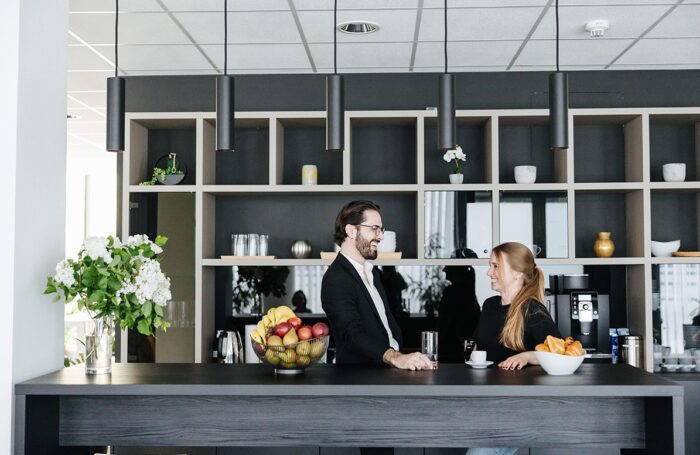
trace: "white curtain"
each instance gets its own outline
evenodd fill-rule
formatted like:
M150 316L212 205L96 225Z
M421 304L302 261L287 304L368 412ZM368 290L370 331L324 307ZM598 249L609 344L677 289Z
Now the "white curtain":
M307 299L307 307L313 313L323 313L321 302L321 286L323 276L328 267L326 266L293 266L293 279L291 288L288 288L288 294L291 295L297 290L303 290Z
M659 268L659 281L661 324L661 335L662 345L671 348L671 352L675 354L683 353L685 346L683 334L683 325L690 325L694 316L698 314L700 303L700 264L661 264Z
M425 242L427 247L428 239L433 235L437 235L443 250L438 251L436 257L445 257L449 258L451 253L457 248L454 237L455 213L455 197L456 193L451 191L433 191L425 193L425 208L424 212Z

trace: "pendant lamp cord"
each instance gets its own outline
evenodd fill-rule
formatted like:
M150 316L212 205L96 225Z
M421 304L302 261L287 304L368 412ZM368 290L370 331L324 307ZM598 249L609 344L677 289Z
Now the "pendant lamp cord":
M224 75L227 75L227 43L228 45L227 37L227 33L228 29L227 24L227 0L224 0Z
M118 77L118 24L119 4L119 0L115 0L115 56L115 77Z
M558 8L559 2L558 0L555 0L555 7L556 29L556 71L559 72L559 12Z
M447 27L448 29L447 20L447 0L445 0L444 3L444 49L445 73L449 72L448 71L448 64L447 43L447 32L448 34Z
M337 22L337 0L334 0L334 23L333 27L334 33L334 74L337 74L337 28L336 30Z

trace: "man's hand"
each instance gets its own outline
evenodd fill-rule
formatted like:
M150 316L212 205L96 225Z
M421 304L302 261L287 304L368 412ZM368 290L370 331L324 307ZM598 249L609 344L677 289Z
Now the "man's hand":
M536 363L536 360L533 362L535 356L530 352L523 352L510 357L503 361L498 365L501 369L510 370L521 369L529 363L535 363Z
M435 369L435 364L424 354L417 352L406 354L402 354L392 349L388 349L383 356L385 362L395 368L414 371L417 370L430 370Z

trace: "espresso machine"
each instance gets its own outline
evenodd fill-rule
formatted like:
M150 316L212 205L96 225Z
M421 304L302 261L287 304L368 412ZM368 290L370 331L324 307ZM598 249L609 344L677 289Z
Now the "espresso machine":
M589 289L589 278L587 274L550 275L550 287L545 303L557 325L562 336L571 336L575 339L580 340L585 350L591 353L610 353L609 332L609 322L610 312L608 296Z

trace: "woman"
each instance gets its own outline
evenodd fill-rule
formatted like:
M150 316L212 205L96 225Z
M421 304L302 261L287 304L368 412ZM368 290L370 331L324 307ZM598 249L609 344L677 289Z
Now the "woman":
M487 358L505 370L520 369L529 364L539 364L533 352L536 345L543 342L548 334L561 338L558 329L544 305L544 273L536 266L532 252L524 245L513 241L496 246L492 251L487 274L491 281L491 288L501 295L487 299L484 303L480 319L474 336L478 349L487 351ZM467 455L513 455L517 448L474 448L467 451Z

